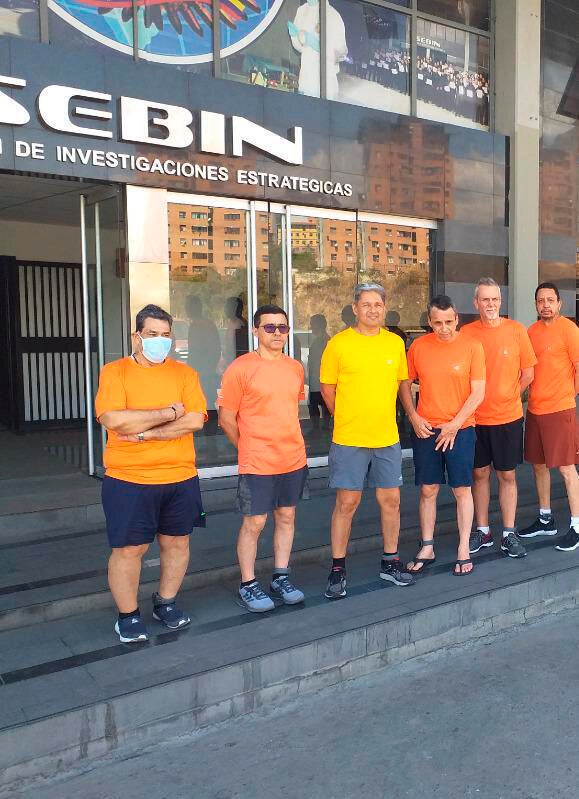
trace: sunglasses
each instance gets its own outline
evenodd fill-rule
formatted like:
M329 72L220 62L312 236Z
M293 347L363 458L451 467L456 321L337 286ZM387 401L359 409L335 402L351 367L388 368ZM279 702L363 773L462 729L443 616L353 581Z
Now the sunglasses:
M260 326L265 330L266 333L271 334L275 333L277 329L281 335L283 335L289 333L290 328L288 324L265 324Z

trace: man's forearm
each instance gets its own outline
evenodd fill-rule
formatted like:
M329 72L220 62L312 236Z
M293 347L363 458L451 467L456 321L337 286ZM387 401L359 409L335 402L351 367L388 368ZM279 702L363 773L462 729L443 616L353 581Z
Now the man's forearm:
M100 423L107 429L123 435L132 435L140 432L144 432L173 421L175 417L175 411L170 407L151 410L129 410L131 409L104 412L99 419Z
M201 430L204 422L202 414L189 414L174 421L166 423L144 431L145 440L174 440L195 432Z
M335 412L336 386L332 386L328 384L320 387L321 394L325 404L329 412L333 416Z
M472 392L461 409L452 421L461 428L464 422L471 417L484 398L484 394L480 396L479 392Z
M410 420L416 415L416 410L412 399L411 384L410 380L405 380L400 383L398 395L405 412Z
M238 447L239 435L239 429L236 424L228 423L223 423L221 420L220 425L225 435L232 445L236 448Z

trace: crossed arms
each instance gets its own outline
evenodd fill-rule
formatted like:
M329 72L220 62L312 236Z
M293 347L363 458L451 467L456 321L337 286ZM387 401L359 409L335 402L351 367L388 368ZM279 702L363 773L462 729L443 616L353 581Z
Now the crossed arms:
M121 440L130 441L138 441L137 433L144 433L144 440L173 440L202 429L204 422L204 414L196 412L185 413L185 406L181 402L176 402L164 408L151 410L117 410L104 412L98 419L99 423L108 430L116 433Z

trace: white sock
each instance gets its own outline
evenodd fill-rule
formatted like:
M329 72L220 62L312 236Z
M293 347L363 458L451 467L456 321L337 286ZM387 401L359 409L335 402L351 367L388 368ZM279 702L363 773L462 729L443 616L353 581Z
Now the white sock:
M516 528L504 528L503 531L502 535L503 539L507 537L510 533L516 533Z
M539 511L540 516L540 520L542 523L546 523L546 521L550 520L551 514L552 516L551 508L540 508Z
M477 526L477 530L484 534L488 534L490 531L490 527L488 526Z
M579 533L579 517L571 517L571 519L570 526L574 528L575 532Z

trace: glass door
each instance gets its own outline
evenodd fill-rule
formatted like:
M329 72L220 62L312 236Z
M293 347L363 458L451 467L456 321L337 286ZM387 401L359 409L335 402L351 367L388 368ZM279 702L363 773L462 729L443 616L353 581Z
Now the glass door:
M126 356L129 351L129 338L125 268L124 228L121 197L118 189L108 187L80 196L82 255L82 296L84 343L83 361L85 377L87 426L88 470L91 475L104 476L103 454L106 433L96 421L94 414L94 404L100 370L106 363Z
M291 206L288 210L289 218L291 267L289 303L293 333L291 354L304 365L307 396L299 408L303 432L309 457L326 457L331 440L331 418L321 396L319 375L322 353L329 338L352 323L353 315L351 306L353 291L357 281L357 235L356 214L352 212L332 211Z

